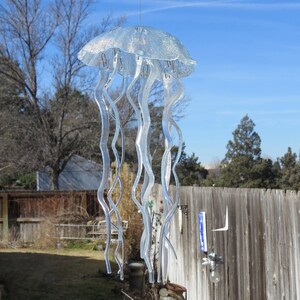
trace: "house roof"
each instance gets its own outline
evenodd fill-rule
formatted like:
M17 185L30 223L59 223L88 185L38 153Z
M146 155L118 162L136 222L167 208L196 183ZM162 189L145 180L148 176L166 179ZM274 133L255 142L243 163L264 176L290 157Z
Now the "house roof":
M80 156L74 155L66 165L65 169L63 171L59 176L59 190L93 190L98 189L100 183L102 172L102 166L97 163ZM37 172L37 190L44 191L51 190L51 178L47 170Z

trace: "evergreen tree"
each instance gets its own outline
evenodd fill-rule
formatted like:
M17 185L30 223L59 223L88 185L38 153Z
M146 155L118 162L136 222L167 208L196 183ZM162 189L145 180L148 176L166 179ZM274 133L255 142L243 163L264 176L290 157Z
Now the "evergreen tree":
M180 160L176 168L176 172L181 185L184 186L201 185L203 181L207 176L208 175L208 171L202 166L200 162L198 162L198 157L197 157L194 152L192 155L187 155L185 151L184 150L185 146L184 145Z
M273 164L272 160L271 159L267 159L259 158L253 166L252 171L251 169L252 175L252 179L251 177L245 187L250 186L248 187L265 188L278 188L277 179L278 173L276 169L276 164Z
M261 140L257 132L254 131L255 123L249 118L248 114L242 118L240 123L233 133L233 140L230 140L227 145L227 152L224 160L223 161L224 164L228 164L234 159L241 156L243 157L250 158L254 160L260 158L261 150L260 146Z
M222 169L220 178L216 185L232 187L269 187L273 185L274 175L272 169L272 162L261 158L261 147L260 149L261 141L259 134L254 130L255 124L246 114L242 119L239 125L233 133L233 140L230 140L227 145L227 152L224 159L221 164Z
M281 159L280 157L280 163L281 167L279 184L281 189L294 189L299 190L300 188L300 163L298 159L297 161L297 157L296 153L293 153L291 148L289 146L287 152Z

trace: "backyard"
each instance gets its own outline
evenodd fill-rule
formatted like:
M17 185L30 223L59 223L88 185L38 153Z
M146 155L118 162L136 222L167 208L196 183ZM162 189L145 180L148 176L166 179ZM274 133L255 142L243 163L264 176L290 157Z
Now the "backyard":
M71 299L78 300L82 299L87 300L91 299L95 300L106 299L123 299L120 283L113 276L109 277L105 275L105 267L102 251L75 249L57 249L41 250L26 248L19 249L0 249L0 286L2 285L2 300L14 300L12 299L25 300L48 300Z

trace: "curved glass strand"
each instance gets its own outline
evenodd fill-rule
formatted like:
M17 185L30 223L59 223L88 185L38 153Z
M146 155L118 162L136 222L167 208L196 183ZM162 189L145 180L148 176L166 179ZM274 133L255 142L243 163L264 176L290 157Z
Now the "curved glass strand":
M119 128L119 133L121 140L121 159L120 157L118 176L116 176L116 182L112 183L114 190L117 182L119 186L119 196L116 202L116 206L118 207L122 199L123 195L123 186L122 181L120 177L120 172L124 162L125 154L125 146L124 131L121 125L120 123ZM118 109L116 105L123 97L125 94L126 89L125 80L123 76L122 78L122 89L120 94L114 101L113 99L114 104L113 105L116 109L118 114ZM115 141L112 142L112 144L116 145L117 140L118 136L117 136ZM111 112L111 117L115 120L114 114L115 113ZM120 120L119 116L118 115L119 120Z
M112 193L115 188L117 180L120 175L120 164L119 155L115 145L117 139L119 135L120 127L120 123L118 111L114 102L111 98L108 92L108 89L114 78L116 73L118 61L118 53L119 52L115 51L113 61L113 66L112 64L113 69L111 74L108 79L103 89L103 98L107 100L110 108L109 112L113 112L113 118L116 124L115 129L114 137L112 143L112 147L115 159L116 167L115 177L111 185L107 194L107 198L111 207L110 216L113 211L116 216L117 221L117 225L113 224L111 225L117 226L118 238L117 246L114 253L114 257L118 265L119 269L120 279L123 280L124 278L124 270L123 266L124 258L124 253L121 253L121 258L119 258L119 251L120 247L123 243L123 234L122 221L120 215L114 202L112 199ZM124 248L121 246L121 250Z
M139 108L134 102L134 110L139 112L138 117L138 131L136 139L136 147L139 160L144 171L144 179L141 192L141 210L143 218L144 227L140 243L140 256L145 262L148 269L149 275L149 282L153 283L154 281L153 265L151 259L150 260L149 244L151 244L151 233L152 229L151 222L151 217L148 210L147 201L145 201L145 194L149 180L149 172L145 168L145 154L143 150L144 145L143 145L145 137L143 136L145 133L145 122L143 113L141 107L141 103L147 83L147 79L141 75L140 76L140 88L138 94L138 100ZM142 58L142 67L144 61ZM139 60L138 56L136 60Z
M167 268L168 260L168 240L164 239L160 240L162 244L161 253L159 250L158 261L158 274L160 274ZM171 172L171 152L168 152L166 160L166 164L162 165L164 168L165 173L161 175L162 180L165 184L166 189L168 192L169 187ZM163 210L162 223L163 223L171 208L173 204L170 198L163 196L163 205L164 209ZM168 79L168 87L164 86L164 112L168 101L171 98L170 94L172 91L172 81ZM165 136L164 142L166 150L169 146L169 139ZM158 275L158 282L160 282L160 275ZM162 232L161 230L160 235L161 237ZM172 245L170 244L170 245L172 249Z
M169 240L167 239L168 229L166 229L165 234L163 240L161 240L162 244L162 249L159 255L161 259L159 263L160 267L159 268L159 273L163 272L167 269L168 261L168 254L169 250L168 245L175 252L172 245L168 242ZM164 87L164 99L165 99L163 115L165 115L171 108L170 103L169 103L172 98L172 81L169 75L165 74ZM166 152L166 162L164 165L164 175L162 171L161 175L164 180L165 185L165 189L168 193L171 174L171 151ZM172 199L165 196L164 195L163 200L164 209L163 214L163 223L173 205ZM170 148L169 146L171 139L171 135L165 135L165 150ZM169 123L167 132L172 132ZM160 274L157 279L160 280ZM172 149L172 144L170 146Z
M163 281L166 281L167 268L168 262L168 250L167 246L169 243L167 238L169 234L169 228L171 220L177 209L178 203L178 199L175 199L174 204L168 192L167 186L166 171L166 166L171 150L173 146L173 140L170 132L171 126L170 121L172 118L172 105L178 101L182 98L184 93L182 83L177 78L177 88L176 92L172 96L172 76L165 76L164 85L166 98L164 110L163 115L163 120L162 125L164 134L167 141L167 147L165 150L162 160L162 165L161 169L162 175L162 188L164 196L167 200L168 204L170 204L171 208L167 213L167 214L161 228L160 239L159 252L158 273L158 277L157 281L161 283L161 277L163 274ZM173 249L172 245L170 249Z
M112 65L113 69L112 73L105 87L103 92L110 106L110 116L115 122L115 130L113 138L111 145L115 159L116 167L115 175L112 183L110 188L108 192L108 198L112 198L111 196L116 186L116 184L120 178L120 170L122 162L124 158L124 150L122 146L121 162L116 147L117 140L121 132L122 143L123 141L123 137L122 130L120 125L120 121L119 114L116 104L122 96L122 94L119 95L116 100L113 101L108 92L109 87L113 81L118 67L118 62L119 52L115 50L114 53L113 61ZM118 203L119 199L115 202ZM110 213L111 214L113 210L111 210ZM120 193L121 195L121 190Z
M167 117L171 110L172 104L172 81L169 75L166 74L164 82L164 95L165 103L164 101L163 120L162 122L163 126L163 130L165 137L165 149L164 154L162 159L161 170L162 189L163 191L164 218L160 234L159 250L158 269L158 277L157 281L161 283L161 276L162 270L166 267L168 260L168 246L165 242L166 231L164 226L166 218L173 206L173 202L171 198L168 193L168 186L170 179L171 170L170 161L170 154L172 146L172 138L169 131L170 131L169 125L165 126L165 123L168 122Z
M141 201L143 209L144 214L143 221L147 218L147 210L145 210L145 206L142 200L144 197L145 191L149 182L149 178L148 173L144 171L143 177L143 181L141 189ZM143 230L140 242L141 247L140 248L140 257L144 259L145 255L144 248L145 250L146 240L148 233L146 232L146 228L143 229L145 230Z
M139 98L139 104L142 115L143 122L142 127L139 143L140 148L141 152L141 156L142 162L144 166L145 174L147 174L145 188L141 199L145 214L147 224L145 227L146 229L144 239L145 237L145 243L144 256L145 261L148 260L151 265L152 269L148 269L149 273L149 282L152 283L154 282L154 275L152 263L150 256L151 243L152 239L152 226L151 217L148 204L150 194L152 189L154 185L154 175L152 170L150 154L149 155L148 146L149 132L151 121L149 109L148 105L148 101L151 89L155 81L157 72L154 66L151 61L147 60L144 62L149 64L149 74L145 82L144 86L141 86L142 92Z
M117 225L116 225L118 233L118 243L115 252L114 256L117 263L119 267L120 279L123 280L124 278L123 261L124 263L124 253L121 253L121 260L119 259L118 254L120 247L123 243L123 232L122 221L116 205L112 199L112 193L115 188L117 180L120 179L120 161L119 157L118 152L115 145L119 132L120 122L118 112L116 108L114 103L108 94L106 89L104 89L104 95L111 107L114 113L114 117L116 122L116 127L114 137L112 144L113 153L115 157L116 167L115 177L112 183L108 192L107 196L109 203L112 208L109 215L114 211L117 221ZM121 250L123 249L123 245L121 248Z
M137 130L136 143L135 143L138 162L138 166L136 176L133 184L131 189L131 193L132 199L137 206L142 215L143 223L145 224L146 216L146 213L143 206L137 198L137 189L141 176L143 168L141 157L141 153L140 148L138 142L140 138L141 131L142 125L142 120L141 113L138 108L131 96L130 93L131 90L137 81L139 77L141 72L142 62L143 62L141 58L137 57L136 60L136 69L135 74L131 82L130 82L126 91L126 95L130 104L134 111L137 121ZM144 259L145 239L145 233L147 229L145 225L144 228L140 243L140 255L142 259ZM146 264L148 269L151 269L151 266L147 260Z
M180 184L176 171L176 167L180 159L182 153L183 143L183 139L182 132L180 128L176 122L172 117L170 121L171 123L171 124L176 131L178 136L178 149L177 154L172 167L172 172L175 182L176 189L175 196L175 202L178 202L179 204L179 196L180 196L179 192Z
M137 60L136 67L136 72L132 80L128 85L126 92L126 95L129 102L133 108L135 115L137 119L138 127L138 131L137 135L138 137L139 133L141 126L141 120L140 111L139 111L130 94L130 92L134 85L138 79L141 71L142 60ZM143 209L142 206L137 197L137 189L142 172L142 168L143 168L141 161L140 155L140 151L138 151L138 147L136 146L137 153L138 163L137 173L132 187L131 190L131 195L134 202L137 206L139 210L143 213Z
M183 140L182 133L179 127L173 118L171 117L169 121L170 121L170 125L176 130L178 137L178 149L172 168L172 172L175 182L176 189L175 194L175 199L173 207L175 211L171 218L170 219L170 220L166 226L164 238L165 238L166 245L164 249L167 251L162 255L167 259L164 259L164 267L162 270L162 274L163 282L167 282L168 262L168 247L171 249L174 256L177 261L177 255L175 250L168 237L170 233L170 231L171 219L175 213L178 207L180 199L179 196L180 196L179 191L180 185L176 171L176 167L179 161L182 151Z
M99 145L102 157L103 170L100 185L97 192L97 198L104 212L106 224L106 245L104 253L104 257L107 271L108 274L111 274L111 267L109 259L109 253L111 241L111 220L108 206L104 198L104 191L108 184L109 175L110 171L110 161L108 149L107 144L108 140L109 126L109 121L108 108L104 99L103 94L104 87L107 82L109 78L109 70L100 70L100 78L98 83L96 86L94 93L95 100L97 104L100 111L101 121L101 135Z
M136 138L136 147L138 155L138 157L140 160L143 172L143 177L144 177L140 195L140 199L143 219L144 227L140 243L140 255L142 259L145 259L146 253L146 245L149 235L148 231L149 225L147 221L148 215L147 209L146 211L143 200L148 181L149 180L148 175L144 168L144 161L141 144L142 134L144 123L143 117L142 116L142 112L136 104L135 108L139 111L138 130ZM140 103L140 99L141 99L144 88L146 82L145 78L140 78L140 88L138 94L138 104ZM147 261L148 263L148 258Z
M177 260L177 256L173 247L168 238L170 230L171 220L177 209L179 202L179 186L180 188L178 177L176 171L176 167L179 161L182 151L182 144L183 142L182 133L179 127L173 118L172 114L171 113L168 119L169 123L169 128L172 128L171 127L175 129L178 136L178 150L172 168L172 172L175 183L176 188L174 206L173 204L174 211L175 209L174 214L170 217L170 221L166 224L165 234L166 244L169 246ZM177 83L177 94L175 95L173 105L181 99L182 99L184 95L184 91L183 86L180 80L174 78ZM165 262L163 270L163 281L165 282L167 281L168 255L168 249L166 246L164 255L166 256Z
M165 241L172 251L175 257L176 260L177 256L174 249L172 244L170 243L169 239L171 220L173 217L178 207L179 203L179 184L177 175L175 169L181 154L182 150L182 142L181 131L179 130L177 132L179 136L178 148L178 152L172 168L172 172L175 180L176 187L176 191L174 204L171 210L168 214L165 220L165 229L163 229L164 233ZM167 281L168 263L167 258L168 260L168 253L167 251L163 272L163 281L165 282ZM177 125L178 124L174 123L172 118L170 118L170 122L174 128L175 125L177 130L178 129L179 129ZM167 250L167 247L164 248Z

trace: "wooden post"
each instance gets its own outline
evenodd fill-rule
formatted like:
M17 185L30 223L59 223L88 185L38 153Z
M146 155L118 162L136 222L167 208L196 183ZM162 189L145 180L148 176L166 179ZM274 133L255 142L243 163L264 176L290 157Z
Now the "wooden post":
M4 240L8 240L8 194L6 193L3 194L2 203L2 217L3 221L2 226L2 239Z
M81 194L81 205L82 207L86 212L87 208L87 191L83 192Z

